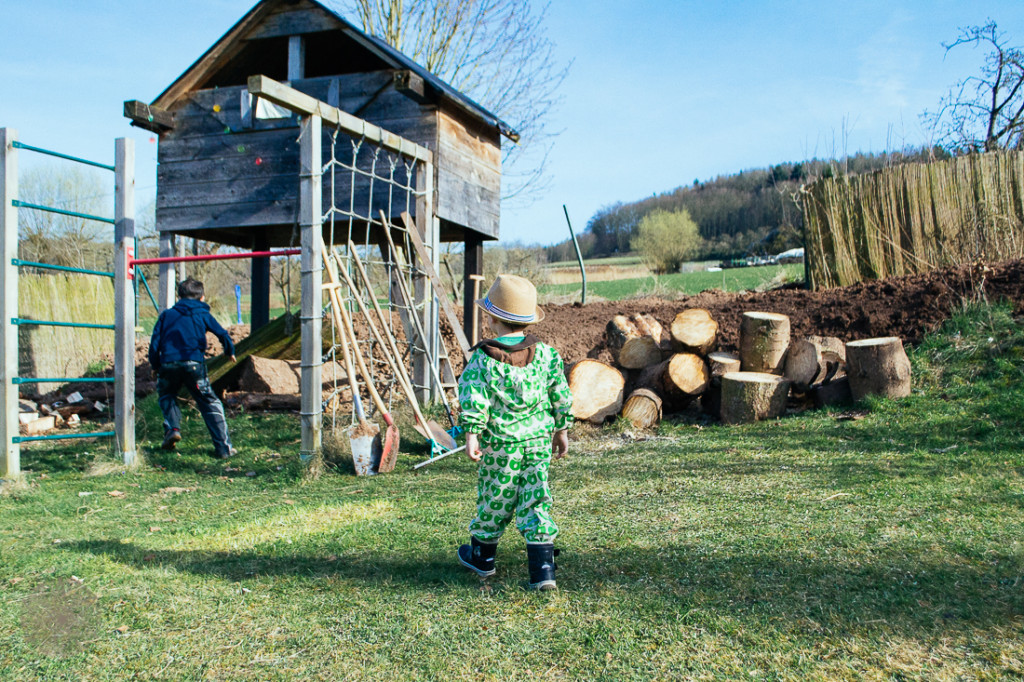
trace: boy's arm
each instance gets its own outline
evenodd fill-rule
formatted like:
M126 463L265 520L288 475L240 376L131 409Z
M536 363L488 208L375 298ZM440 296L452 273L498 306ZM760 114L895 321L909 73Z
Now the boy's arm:
M229 356L234 362L235 356L235 352L234 345L228 333L216 320L208 311L205 316L206 318L206 328L210 331L214 333L223 346L224 351L224 355Z
M153 371L158 371L160 366L160 357L159 350L162 332L162 323L164 319L164 315L160 314L153 330L148 351L148 359Z
M549 379L548 394L552 409L555 431L564 431L572 424L573 418L571 411L573 399L568 383L565 377L563 360L557 352L552 348L552 357L549 369Z
M475 351L459 379L458 392L461 411L459 422L466 433L479 434L483 432L488 422L491 400L486 371L481 360L482 351Z

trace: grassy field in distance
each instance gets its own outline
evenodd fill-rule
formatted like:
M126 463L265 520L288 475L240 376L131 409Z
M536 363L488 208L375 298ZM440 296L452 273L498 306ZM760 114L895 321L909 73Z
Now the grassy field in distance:
M718 289L731 292L760 289L789 282L803 281L804 264L779 265L727 269L715 272L701 270L653 276L640 264L644 274L638 276L634 265L605 266L606 270L598 278L593 278L588 266L588 301L593 297L609 300L618 300L646 295L661 296L693 295L708 289ZM548 302L560 302L567 297L578 300L581 289L579 269L570 282L543 284L538 287L542 299Z

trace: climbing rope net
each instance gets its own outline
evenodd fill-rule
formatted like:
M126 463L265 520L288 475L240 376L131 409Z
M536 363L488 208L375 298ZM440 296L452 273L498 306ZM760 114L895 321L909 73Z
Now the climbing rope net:
M417 209L430 213L429 197L420 180L433 170L427 161L391 151L363 137L349 135L340 129L328 132L330 156L322 168L325 176L325 240L328 254L339 279L336 288L341 304L348 313L357 335L350 347L363 405L368 417L374 409L365 384L371 381L390 411L393 404L402 400L401 376L393 365L394 349L414 391L430 388L412 372L414 357L421 353L430 363L436 360L432 339L436 339L437 321L429 279L417 264L416 253L401 214L416 215ZM347 404L350 391L342 350L344 329L339 328L337 316L328 314L330 346L324 355L324 421L334 432L351 424L355 417ZM363 377L353 356L358 352L371 376Z

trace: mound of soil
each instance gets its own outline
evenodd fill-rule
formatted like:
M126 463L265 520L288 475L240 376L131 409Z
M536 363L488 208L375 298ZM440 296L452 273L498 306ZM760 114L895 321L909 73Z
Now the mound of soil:
M588 357L610 362L611 356L605 344L604 330L609 320L616 314L650 313L667 328L678 312L686 308L698 307L707 309L720 324L720 345L723 350L737 350L741 314L750 311L774 312L789 315L793 336L820 335L837 337L845 341L894 335L909 344L918 343L925 334L941 325L963 301L983 295L990 301L1009 298L1018 313L1024 313L1024 260L1015 260L996 264L954 267L923 274L860 283L845 287L819 291L787 287L761 293L728 293L713 289L674 300L648 298L614 302L545 306L546 318L533 332L558 350L568 365Z

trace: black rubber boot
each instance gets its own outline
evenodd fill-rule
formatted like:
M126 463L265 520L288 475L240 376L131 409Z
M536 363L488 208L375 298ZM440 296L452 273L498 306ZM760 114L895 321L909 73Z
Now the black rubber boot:
M457 555L458 561L465 567L473 571L482 577L489 577L495 574L495 557L498 543L482 543L474 537L471 537L471 545L462 545L458 548Z
M529 585L530 590L553 590L557 589L555 578L556 565L554 559L558 553L551 542L544 544L527 544L527 550L530 580Z

